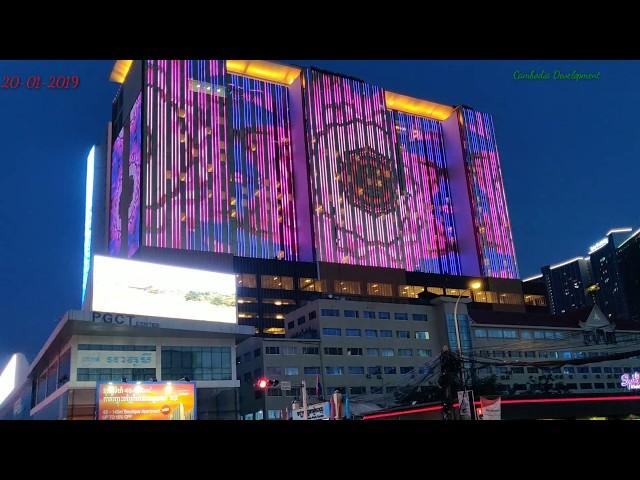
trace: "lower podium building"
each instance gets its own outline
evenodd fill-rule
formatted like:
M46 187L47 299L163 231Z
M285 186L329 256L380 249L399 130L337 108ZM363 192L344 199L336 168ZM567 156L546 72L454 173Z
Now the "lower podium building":
M169 391L176 392L189 386L192 397L188 405L179 401L173 409L164 407L168 418L194 419L237 419L239 410L237 377L235 363L236 343L252 335L254 331L252 327L220 322L117 314L105 312L71 310L64 315L29 368L28 376L31 386L30 419L99 419L96 403L103 393L113 402L116 391L130 391L134 402L142 402L140 392ZM143 404L136 407L144 414L149 412ZM104 415L100 411L100 418L122 418Z

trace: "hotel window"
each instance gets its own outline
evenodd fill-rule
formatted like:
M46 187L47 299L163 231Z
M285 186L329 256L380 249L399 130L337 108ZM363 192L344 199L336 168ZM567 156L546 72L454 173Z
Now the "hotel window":
M341 329L339 328L324 328L323 327L322 332L324 336L341 336Z
M256 276L251 274L237 274L236 277L236 283L237 287L252 288L257 288Z
M257 303L257 298L253 297L238 297L237 302L239 304L252 304Z
M163 380L178 380L184 377L188 377L194 380L231 380L232 371L231 366L232 359L230 347L170 346L163 346L161 358L161 374Z
M383 370L384 374L396 374L397 372L397 371L396 367L386 366L385 366Z
M319 347L302 347L302 353L306 355L318 355L319 353Z
M379 349L377 348L367 348L366 350L367 356L379 356Z
M303 370L304 374L307 375L316 375L321 373L320 368L321 367L304 367Z
M376 312L374 311L363 311L363 318L371 319L375 319L376 317Z
M344 310L344 314L343 314L345 318L358 318L359 316L359 312L356 310Z
M436 295L444 295L444 289L440 287L435 287L431 286L433 287L427 287L427 292L432 293Z
M408 320L408 313L404 312L395 312L394 315L394 319L397 320Z
M393 297L393 290L391 284L383 283L367 283L367 291L368 295L375 296Z
M448 288L444 291L446 291L446 295L452 296L456 296L457 298L461 293L463 297L468 297L472 296L470 290L456 289L450 289Z
M546 299L544 295L524 295L524 302L526 305L539 306L547 306L547 304Z
M324 368L327 375L343 375L343 367L338 367L328 366Z
M282 346L284 347L280 347L281 353L281 355L297 355L297 347L293 346Z
M394 335L392 335L392 330L380 330L380 337L385 338L390 338Z
M419 294L425 291L425 287L418 286L404 285L399 285L398 289L400 297L411 298L419 298Z
M263 304L272 304L277 306L288 305L295 305L295 300L289 299L281 299L267 298L263 298L262 301Z
M429 340L429 332L427 331L416 331L415 333L415 337L416 339Z
M265 347L265 354L268 355L276 355L280 354L280 348L276 346L269 346Z
M378 332L377 330L367 329L365 331L365 336L370 337L378 337Z
M417 352L417 356L422 357L431 357L432 355L432 353L431 349L417 349L416 352Z
M261 275L261 287L267 289L293 290L293 277L287 277L267 275Z
M359 329L346 329L346 336L356 337L360 337L361 335L361 330Z
M498 297L500 305L501 304L519 305L523 303L523 298L520 294L514 293L500 293Z
M488 291L473 291L473 301L480 303L498 303L497 296L496 292Z
M348 367L348 373L352 375L364 375L365 371L364 367Z
M297 367L285 367L284 370L284 375L287 376L295 376L299 375L299 368Z
M384 348L380 350L383 357L390 357L394 356L394 350L392 349Z
M326 284L326 280L317 280L310 278L299 278L299 286L300 290L313 292L317 292L321 293L327 291Z
M412 349L398 349L398 356L405 357L409 357L413 356L413 352Z
M475 334L475 337L478 338L486 338L487 336L487 330L485 329L476 329L474 330Z
M415 321L422 321L426 322L428 319L426 314L412 314L412 320Z
M338 317L340 316L340 313L339 309L321 309L321 316L325 316Z
M406 338L406 339L410 338L410 332L408 331L396 331L396 337L399 338Z
M342 355L344 350L340 347L325 347L324 350L324 354L327 355Z
M362 356L363 352L362 348L350 347L348 347L347 350L347 355L352 356Z
M346 294L361 295L361 287L359 281L342 281L336 280L334 283L334 292L338 294Z
M378 318L381 319L390 319L390 312L378 312Z

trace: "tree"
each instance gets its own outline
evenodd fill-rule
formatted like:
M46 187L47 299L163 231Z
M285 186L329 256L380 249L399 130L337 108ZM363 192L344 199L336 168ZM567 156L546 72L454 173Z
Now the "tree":
M473 389L476 396L494 396L499 395L496 375L492 375L490 376L478 379L474 383L474 387Z

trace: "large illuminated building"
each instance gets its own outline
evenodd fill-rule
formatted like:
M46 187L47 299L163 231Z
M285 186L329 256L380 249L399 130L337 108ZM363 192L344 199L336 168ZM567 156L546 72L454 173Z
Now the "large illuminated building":
M525 308L517 265L492 117L469 107L445 105L401 95L341 74L262 61L216 60L120 60L115 65L111 79L122 84L114 102L107 160L108 255L237 273L240 322L255 326L260 334L284 334L283 316L302 302L326 294L414 299L424 289L455 295L476 277L484 278L484 288L473 300L503 308Z

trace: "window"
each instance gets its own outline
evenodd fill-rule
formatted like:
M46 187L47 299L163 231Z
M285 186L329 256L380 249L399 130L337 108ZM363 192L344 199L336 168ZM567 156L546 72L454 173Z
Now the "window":
M310 314L308 316L310 321L316 318L317 314L318 313L314 310L308 313Z
M614 367L613 369L614 373L618 373L618 374L622 373L622 368L620 367Z
M351 347L347 348L347 355L354 356L362 356L363 352L363 349L361 348L360 348Z
M559 340L563 340L567 338L567 336L566 332L562 332L556 331L554 334L555 339Z
M339 309L321 309L321 316L335 317L339 317L340 316L340 312Z
M536 367L527 367L527 373L531 373L536 374L538 373L538 368Z
M408 313L404 312L395 312L394 315L394 319L397 320L408 320Z
M574 374L575 372L575 368L573 367L564 367L563 370L563 374Z
M356 310L344 310L344 317L349 318L359 318L359 312Z
M476 329L474 330L475 334L475 337L478 338L486 338L487 336L487 330L485 329Z
M597 389L603 389L605 388L604 383L601 383L598 382L594 383L594 388Z
M272 388L265 391L267 392L267 396L273 397L274 396L283 396L283 393L281 389L279 388Z
M581 389L592 389L592 384L590 383L581 383L579 384Z
M350 387L350 394L353 395L365 394L366 392L366 387Z
M410 338L410 332L408 331L396 331L396 334L397 338Z
M503 330L503 337L506 338L517 338L517 334L516 330Z
M285 367L284 370L284 375L287 376L295 376L299 375L299 371L298 367Z
M496 372L499 374L508 374L509 372L509 371L508 367L496 367Z
M289 329L293 329L295 326L295 322L293 321L289 321L291 322L288 322L287 326Z
M282 412L279 410L268 410L268 419L272 419L274 420L281 419L282 417Z
M533 337L533 335L531 331L529 330L522 330L520 333L522 339L532 339Z
M466 297L470 297L471 295L470 290L453 289L447 288L446 290L445 288L446 295L458 297L461 294Z
M383 348L381 351L383 357L390 357L394 356L394 351L393 349Z
M156 376L156 369L152 368L148 369L144 368L132 368L128 369L116 368L77 368L77 381L115 381L119 382L124 376L130 381L147 381ZM42 377L38 384L38 388L40 388L40 381L44 381ZM43 388L47 385L43 384Z
M265 369L265 373L267 377L276 376L281 376L285 373L282 367L266 367Z
M237 287L252 288L257 288L257 283L255 275L247 274L237 274L236 277L236 283Z
M502 304L518 305L523 303L523 298L520 294L512 293L500 293L498 299L499 297L499 303Z
M259 348L254 350L254 358L257 358L261 356L261 349Z
M279 355L280 353L280 348L276 346L269 346L265 347L265 354L268 355Z
M522 352L518 351L509 351L509 356L512 358L521 358L522 354Z
M504 351L493 351L493 356L497 358L506 358L506 352Z
M299 286L300 290L306 291L319 292L327 292L326 284L326 280L317 280L310 278L299 278Z
M353 366L349 366L351 367L348 367L348 374L355 375L364 375L365 371L364 367Z
M384 370L384 374L396 374L397 372L397 371L396 367L386 366L385 365L383 372Z
M318 375L322 372L320 372L320 367L304 367L303 369L303 373L306 375Z
M429 337L429 332L427 331L416 331L415 334L415 338L418 339L427 340L431 337Z
M412 349L398 349L398 356L405 357L409 357L413 355L413 353Z
M284 346L279 348L281 348L281 354L284 355L297 355L297 347L293 346Z
M386 338L390 338L393 336L391 330L380 330L380 337Z
M297 319L297 324L299 325L303 325L306 321L306 317L304 316L302 316Z
M378 337L378 332L377 330L367 329L365 331L365 336L370 337Z
M592 373L602 373L602 368L600 367L592 367L591 370Z
M420 286L403 285L399 285L398 289L400 297L413 298L419 298L420 293L424 292L425 288Z
M363 318L371 319L375 319L376 317L376 312L374 311L363 311Z
M553 373L561 373L561 368L559 367L554 367L556 368L552 368L551 371Z
M269 304L278 306L287 305L294 305L296 304L295 300L291 299L277 298L263 298L262 301L263 304Z
M302 347L302 353L306 355L318 355L319 353L319 348L317 347Z
M400 374L407 374L411 373L415 371L415 367L400 367Z
M534 339L544 339L545 336L543 331L534 331L533 334Z
M367 294L372 296L376 296L393 297L393 289L391 284L383 283L367 283Z
M381 319L390 319L390 312L378 312L378 318Z
M511 369L513 374L525 374L524 367L512 367L512 369Z
M324 336L341 336L341 329L339 328L324 328L323 327L322 332Z
M377 348L367 348L366 351L367 356L379 356L379 349Z
M417 321L422 321L426 322L428 319L426 314L412 314L412 320Z
M338 367L328 366L324 368L327 375L343 375L343 367Z
M367 373L370 375L380 375L382 372L382 370L380 366L375 366L373 367L368 367L367 369Z
M355 337L360 337L361 335L361 330L359 329L346 329L346 336Z
M359 281L342 281L336 280L334 283L334 292L338 294L346 294L361 295L361 287Z
M342 355L344 350L340 347L325 347L324 350L325 355Z
M427 287L427 291L436 295L444 295L444 289L440 287L436 287L430 286L432 287Z
M194 380L208 381L215 380L231 380L232 362L231 347L173 346L163 346L161 357L161 374L163 380L178 380L184 377L188 377Z
M490 291L474 291L473 294L474 301L480 303L498 303L498 297L496 292Z
M616 388L616 384L614 383L607 383L607 388L610 389L614 389Z
M551 331L545 331L544 333L545 339L555 339L555 332Z
M430 357L432 356L432 352L431 349L417 349L416 352L417 356L422 357Z
M370 393L373 394L382 394L383 392L383 387L376 387L372 386L370 389Z
M589 367L578 367L577 370L578 373L589 373Z
M488 333L489 338L503 338L503 331L500 329L490 329L489 328Z
M70 349L68 349L61 355L59 363L58 380L58 385L61 386L68 382L70 379Z
M267 275L261 275L261 287L265 289L274 289L289 290L293 290L293 277L287 277Z
M568 389L573 390L577 389L577 384L575 383L567 383L566 385Z
M604 367L603 370L604 373L612 373L612 368L610 367Z

